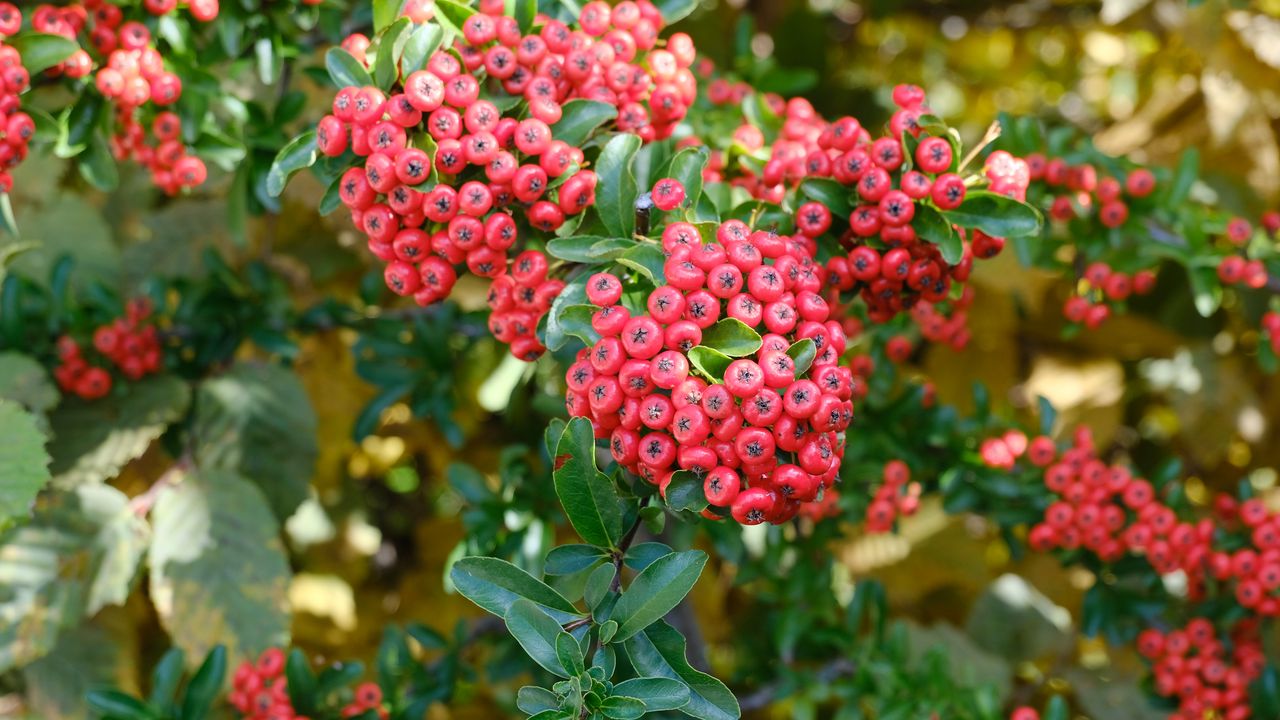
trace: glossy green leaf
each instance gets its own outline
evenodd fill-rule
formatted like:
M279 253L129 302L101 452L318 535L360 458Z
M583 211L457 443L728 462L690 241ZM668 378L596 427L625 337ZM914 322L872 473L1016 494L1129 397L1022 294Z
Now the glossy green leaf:
M562 632L556 636L555 647L557 658L569 674L575 676L585 672L585 660L578 642L568 633Z
M59 35L44 33L24 32L7 39L6 43L16 49L21 56L22 64L32 78L45 70L61 63L67 59L81 47L75 40Z
M679 470L673 474L665 492L665 500L669 508L678 511L685 510L695 512L699 512L707 508L708 504L705 496L704 483L699 477L692 472L685 470Z
M638 245L637 241L629 238L609 238L598 236L573 236L561 238L552 238L547 244L547 253L554 257L575 263L598 264L614 260L630 249Z
M359 88L374 85L373 80L365 66L347 51L340 47L332 47L325 54L325 66L334 85L339 88L350 87L355 87Z
M436 10L447 21L460 31L468 18L475 14L476 10L466 5L455 0L435 0Z
M971 190L957 209L941 212L947 221L964 228L976 228L991 236L1009 238L1034 235L1039 232L1043 222L1040 212L1026 203L989 191Z
M714 349L700 345L692 348L688 351L688 356L691 366L708 380L719 383L723 381L724 375L733 358L726 355Z
M606 230L614 237L631 237L635 228L635 205L639 190L630 164L643 141L632 133L617 133L605 146L597 160L595 169L599 182L596 192L596 211Z
M564 462L554 474L554 483L557 494L576 532L591 545L614 548L622 537L622 520L621 503L613 482L596 467L595 442L591 421L586 418L573 418L569 422L557 446L557 454Z
M640 243L622 253L617 259L618 263L639 273L656 287L665 283L665 256L659 246L648 243Z
M412 22L407 18L400 18L387 28L380 37L374 65L373 75L377 86L384 90L389 90L399 79L400 73L399 62L413 27Z
M547 555L544 569L547 575L568 575L582 571L596 564L607 556L602 549L594 546L581 544L571 544L554 547Z
M954 266L962 261L964 252L963 242L951 222L932 206L917 204L912 224L919 237L937 246L944 261Z
M724 318L703 331L701 345L710 348L730 357L744 357L756 353L762 347L762 339L758 332L736 318Z
M573 146L582 146L597 128L617 117L617 108L611 103L582 99L574 99L563 104L561 118L551 127L553 137Z
M181 716L184 720L204 720L223 686L227 668L227 655L225 646L218 645L210 652L188 684L184 695Z
M443 39L443 28L437 23L428 23L415 28L405 45L400 62L401 69L406 76L417 70L425 68L428 60L440 45Z
M277 197L282 194L290 178L299 171L312 166L318 158L318 151L316 145L316 132L308 131L297 137L281 149L272 163L266 179L266 190L271 197Z
M638 699L620 696L611 696L604 699L600 706L601 713L612 720L635 720L642 717L645 713L645 704Z
M632 665L640 675L667 678L681 682L691 691L688 703L678 708L680 712L700 720L736 720L740 715L739 705L733 694L721 681L692 667L686 658L686 641L680 633L666 623L660 621L631 637L623 644Z
M626 640L662 618L679 603L692 588L708 559L703 551L693 550L673 553L656 560L637 575L623 592L616 605L611 618L619 622L618 641Z
M687 147L681 149L673 156L667 169L666 176L679 181L686 191L687 203L691 204L696 203L702 192L703 182L703 173L709 160L709 155L705 147Z
M795 375L798 377L809 370L816 358L817 353L814 341L808 338L804 338L792 344L787 351L787 355L791 357L795 364Z
M556 649L559 636L566 635L557 621L542 611L539 606L529 600L521 598L512 603L504 616L507 629L529 656L540 666L552 674L562 677L570 677L569 673L559 659Z
M799 187L799 193L809 200L818 202L828 208L834 217L847 219L854 208L851 202L851 189L835 180L824 178L810 178L803 181ZM921 208L917 205L917 214Z
M581 616L580 612L561 594L540 580L505 560L489 557L467 557L456 562L450 572L450 579L461 594L485 610L502 617L518 599L526 599L543 607L557 619L566 622Z
M159 717L146 703L123 692L113 689L96 689L89 692L87 696L87 702L92 709L102 716L112 718L116 720L151 720Z
M556 694L544 688L533 686L525 686L520 688L517 694L517 708L524 713L531 715L545 711L554 710L559 707L559 699Z
M679 709L688 704L691 696L689 688L682 681L659 677L631 679L618 684L613 689L613 694L637 699L643 702L646 712L659 712Z

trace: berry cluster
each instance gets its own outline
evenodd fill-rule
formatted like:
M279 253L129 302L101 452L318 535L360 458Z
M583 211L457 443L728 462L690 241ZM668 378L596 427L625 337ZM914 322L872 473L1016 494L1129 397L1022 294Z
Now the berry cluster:
M46 71L51 77L84 78L97 68L94 79L97 90L114 105L114 121L111 148L117 160L133 159L150 170L153 184L169 195L204 184L208 170L201 159L189 154L181 138L182 123L176 114L162 110L175 104L182 95L182 82L176 74L165 69L164 59L152 43L151 31L139 20L125 20L124 10L103 0L87 0L83 3L60 7L40 5L32 15L32 27L38 32L61 35L93 48L94 56L82 47L61 63ZM172 0L148 0L145 7L153 14L166 14L177 4ZM209 2L192 2L192 13L199 18L200 12L209 10ZM212 14L217 15L217 3L212 3Z
M847 339L822 296L823 268L814 261L811 241L752 230L743 222L732 220L719 225L715 241L703 243L696 227L685 222L670 223L663 232L665 282L648 294L644 309L636 312L620 303L625 288L617 276L601 272L587 279L587 298L598 308L590 323L601 339L582 351L567 373L567 406L571 415L592 418L598 437L609 437L612 454L619 464L666 490L675 469L691 471L703 479L705 494L712 507L725 508L742 524L781 523L795 516L804 504L814 502L837 477L843 450L843 432L852 420L852 371L838 365ZM697 353L705 335L734 321L765 331L757 349L734 351L736 358L713 352L704 359ZM810 366L798 368L790 349L813 343Z
M1229 221L1226 228L1225 237L1233 252L1222 258L1217 269L1218 277L1224 285L1244 285L1253 289L1260 289L1266 287L1270 279L1267 268L1260 258L1247 258L1247 246L1254 234L1253 226L1247 219L1236 217ZM1275 213L1268 213L1264 227L1268 234L1275 236L1278 231L1276 226L1280 226L1280 217L1275 217Z
M1251 499L1237 505L1229 499L1218 502L1219 523L1207 517L1194 522L1180 520L1173 509L1159 500L1150 481L1134 477L1127 468L1099 461L1086 428L1076 434L1074 445L1060 454L1052 439L1042 436L1029 441L1017 431L984 441L980 449L985 465L1009 471L1023 455L1032 466L1043 469L1043 481L1053 500L1044 511L1043 520L1032 527L1027 540L1035 551L1089 549L1105 562L1114 562L1131 553L1143 555L1154 570L1163 575L1180 571L1186 575L1189 599L1204 599L1210 586L1232 588L1238 604L1262 616L1280 616L1280 514L1270 512L1260 499Z
M309 720L306 716L297 714L292 706L285 674L286 656L281 648L269 648L262 653L256 662L245 661L238 666L233 676L232 690L228 697L229 704L246 720ZM354 718L372 710L384 720L390 715L382 703L382 691L376 683L366 682L355 687L353 699L340 710L340 717Z
M1266 662L1256 620L1238 622L1227 637L1220 637L1212 622L1204 617L1189 620L1185 627L1165 633L1150 628L1140 634L1137 643L1139 652L1152 663L1156 694L1178 700L1178 711L1170 715L1171 720L1200 720L1209 716L1226 720L1244 720L1253 716L1249 700L1249 684L1261 674Z
M17 48L3 41L17 33L22 27L22 13L15 5L3 1L0 5L0 134L4 140L0 144L0 193L12 191L13 181L10 171L21 163L28 155L30 142L35 133L35 124L31 117L20 110L20 95L27 90L30 84L30 77L23 63L21 54Z
M885 464L883 471L883 483L876 490L866 513L865 530L870 533L883 533L891 531L898 516L911 516L918 510L922 488L918 482L910 482L910 470L906 463L900 460L893 460Z
M1146 295L1155 288L1156 276L1153 270L1141 270L1131 275L1115 270L1103 261L1089 264L1084 271L1083 282L1075 293L1064 302L1063 315L1070 322L1080 324L1089 329L1096 329L1111 316L1113 305L1125 302L1131 295Z
M513 17L502 15L502 2L482 2L481 11L469 17L454 48L436 51L422 68L403 68L403 81L390 97L372 87L342 89L317 129L316 145L323 154L337 157L349 149L364 160L340 178L339 196L367 237L370 250L387 264L384 275L389 288L424 305L446 298L457 279L457 265L493 281L490 296L495 334L511 344L517 357L533 358L542 351L532 332L562 285L546 278L546 258L539 253L522 253L511 268L507 255L520 233L514 214L520 208L529 227L550 233L594 204L597 176L585 168L583 151L553 137L551 126L563 117L563 103L579 97L618 105L617 127L650 140L668 136L696 94L696 83L689 69L695 54L689 37L677 33L657 48L662 19L656 7L645 0L615 6L593 1L582 8L577 30L542 16L536 22L539 32L522 35ZM520 97L525 101L506 113L484 98L490 90ZM365 58L369 39L354 35L343 45L358 58ZM420 2L404 11L417 22L431 18L431 6Z
M161 369L163 358L156 329L153 325L142 325L151 314L151 305L145 301L133 301L126 306L126 315L107 325L98 327L92 335L92 348L105 359L115 365L126 378L136 381ZM73 393L85 400L99 399L107 394L112 386L112 376L104 365L93 365L74 338L64 335L57 342L59 364L53 371L55 379L64 392Z

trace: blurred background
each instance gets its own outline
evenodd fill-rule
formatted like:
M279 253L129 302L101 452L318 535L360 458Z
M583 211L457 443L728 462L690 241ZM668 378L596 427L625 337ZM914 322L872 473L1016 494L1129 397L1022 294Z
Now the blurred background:
M1173 165L1184 147L1200 146L1206 182L1194 191L1250 218L1280 202L1280 0L1253 2L1154 0L975 2L964 0L705 0L682 27L718 66L748 75L761 89L808 97L826 116L853 114L870 126L887 121L894 83L923 85L935 110L974 142L1001 111L1062 121L1092 134L1099 149L1156 165ZM411 326L388 312L378 338L339 332L304 339L296 360L320 422L316 493L286 525L295 575L289 588L295 642L320 656L372 658L386 622L421 622L445 634L480 611L442 586L447 562L469 551L515 543L514 551L537 556L557 530L537 519L559 512L538 455L546 415L558 402L551 378L510 361L482 330L482 289L479 284L459 294L460 306ZM964 352L929 347L915 357L915 369L934 380L941 401L969 407L973 381L985 383L994 399L1024 408L1041 394L1059 408L1059 428L1087 422L1113 458L1178 453L1191 471L1187 495L1203 504L1212 490L1247 482L1264 491L1278 482L1280 389L1253 361L1256 331L1234 326L1231 312L1200 319L1186 298L1185 284L1165 283L1142 306L1089 334L1063 340L1060 307L1068 292L1063 280L1020 267L1009 252L975 272L977 299L969 316L974 338ZM856 529L832 549L849 576L884 579L893 613L918 623L922 645L948 645L982 680L1009 686L1019 674L1034 673L1075 688L1083 710L1096 719L1151 717L1136 683L1137 662L1110 654L1100 641L1081 641L1069 624L1092 577L1063 572L1051 557L1012 561L1002 540L979 520L948 516L928 502L897 536L860 537ZM284 275L298 303L369 292L363 244L340 214L321 219L314 211L324 188L307 176L291 184L278 218L254 222L248 245L233 241L222 220L227 210L218 189L160 204L137 176L108 196L65 190L66 167L55 158L33 158L20 169L18 221L52 245L23 260L30 268L70 250L86 273L183 276L198 267L202 250L217 248L233 267L255 258ZM997 578L1015 572L1036 588L1035 613L1058 660L1032 668L975 646L975 638L1006 619L983 610ZM699 647L717 677L737 678L733 636L741 632L731 563L721 561L694 590ZM133 686L163 639L149 605L135 597L127 607L103 611L94 626L117 639L120 682ZM494 718L514 691L465 681L454 704L432 708L431 718ZM350 426L378 389L364 380L396 373L414 378L413 401L392 403L369 421L376 432L354 441ZM120 482L130 495L142 491L170 462L155 447ZM361 349L374 342L398 343L412 350L389 360L402 370L364 363ZM501 651L479 645L467 659L501 668ZM302 82L313 100L309 118L326 102L323 88ZM783 704L754 711L756 717L793 717ZM447 347L432 339L448 329L455 330ZM479 480L454 465L459 460L479 470ZM485 505L517 508L495 514L480 511Z

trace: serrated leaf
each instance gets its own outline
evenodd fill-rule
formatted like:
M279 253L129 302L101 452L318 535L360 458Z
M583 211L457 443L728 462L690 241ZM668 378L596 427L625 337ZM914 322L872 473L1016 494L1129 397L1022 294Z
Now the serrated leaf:
M736 720L740 715L740 708L732 692L719 680L692 667L686 657L686 642L679 632L664 622L660 621L625 641L624 647L629 658L638 673L644 676L662 677L682 682L690 691L690 698L687 704L678 708L680 712L700 720Z
M291 572L279 535L279 526L264 496L253 483L227 470L201 470L161 493L153 510L154 538L148 555L151 597L162 625L189 659L203 659L219 644L227 646L229 656L237 658L254 657L268 647L286 644L289 636L288 588Z
M575 147L581 147L598 127L617 117L617 107L611 103L582 99L574 99L563 104L561 119L551 126L553 137Z
M631 167L632 160L643 142L638 136L630 133L618 133L607 143L597 159L595 168L599 181L596 193L596 211L606 230L614 237L631 238L635 228L635 204L638 193L637 183Z
M614 548L622 536L620 500L613 482L597 468L595 456L595 441L591 421L586 418L572 418L557 445L557 456L564 458L563 465L553 473L556 492L574 528L582 538L592 545Z
M562 677L571 677L559 659L556 651L557 639L560 635L565 635L558 622L541 610L538 605L527 599L518 599L510 606L504 617L508 630L529 656L539 665L552 674Z
M507 561L490 557L467 557L456 562L450 572L450 579L462 595L485 610L502 618L517 600L525 599L540 605L556 619L566 623L583 615L565 597L545 583Z
M0 530L7 528L16 518L25 517L30 513L37 495L51 480L49 469L49 457L45 449L46 438L37 426L37 418L12 401L0 399L0 437L5 438L0 445Z
M127 383L125 393L90 402L67 398L48 417L53 436L49 445L55 486L68 488L87 483L97 483L115 477L126 464L144 453L154 440L184 415L189 404L190 390L184 382L172 375L159 375L134 383Z
M318 454L316 433L318 421L304 387L296 373L276 365L240 362L223 374L205 381L199 388L192 427L193 453L200 467L230 470L258 485L280 521L286 520L306 497Z
M299 135L281 149L274 160L266 177L266 192L272 197L279 197L283 192L290 178L298 172L315 164L318 157L315 131L311 130Z
M127 597L148 532L146 523L133 513L124 494L110 486L86 485L72 492L54 494L27 523L8 532L0 540L0 617L11 619L0 625L0 672L30 662L52 650L61 629L80 624L83 617L108 604L122 602Z
M619 622L618 641L626 640L662 618L679 603L692 588L706 563L707 557L701 550L672 553L656 560L638 574L623 592L614 608L611 618Z

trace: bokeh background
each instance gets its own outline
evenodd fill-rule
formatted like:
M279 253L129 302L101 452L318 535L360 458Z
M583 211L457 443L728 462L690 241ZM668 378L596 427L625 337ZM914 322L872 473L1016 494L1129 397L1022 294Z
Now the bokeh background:
M1194 190L1250 217L1280 201L1280 0L1233 2L1161 0L978 2L963 0L705 0L683 27L719 66L743 73L764 89L807 96L826 115L854 114L869 126L888 119L890 87L901 81L925 86L934 110L975 141L1000 112L1034 115L1082 128L1102 151L1171 166L1185 147L1200 147L1206 182ZM459 294L461 308L414 327L386 311L385 339L414 349L398 361L431 379L416 402L391 405L373 435L353 441L350 424L375 394L354 335L336 332L306 339L296 360L320 420L317 492L286 525L295 573L290 589L296 643L322 657L372 658L386 623L419 621L444 633L480 611L444 587L445 565L473 544L540 537L550 547L555 496L527 487L543 474L511 445L539 446L549 393L483 335L478 283ZM972 382L984 382L994 397L1022 408L1042 394L1058 408L1062 426L1088 422L1111 457L1180 454L1191 471L1186 493L1196 502L1244 481L1263 491L1278 484L1280 388L1252 359L1257 332L1228 326L1230 313L1206 321L1193 310L1182 283L1164 281L1150 299L1096 332L1063 340L1060 307L1069 290L1063 280L1022 267L1007 253L976 271L971 343L964 352L930 347L915 357L915 370L934 379L940 400L968 407ZM1029 673L1073 689L1083 711L1098 719L1151 717L1137 686L1138 664L1097 641L1080 640L1069 624L1092 577L1064 571L1049 557L1014 561L991 527L929 503L894 536L862 537L855 531L832 549L850 578L882 578L895 615L915 622L917 646L946 645L975 681L1005 684ZM238 243L225 228L226 206L217 189L158 205L140 177L130 177L110 196L67 190L62 161L35 157L21 168L15 201L20 224L49 245L21 261L33 268L68 250L86 272L181 275L194 271L204 248L217 248L234 267L256 258L283 273L298 304L366 292L367 257L343 218L315 215L322 188L308 176L291 185L278 218L253 222L251 244ZM980 645L986 630L1007 620L990 604L993 583L1007 573L1019 574L1037 589L1032 625L1058 650L1053 664L1021 664ZM719 563L695 589L696 647L717 676L732 678L739 662L730 639L742 631L731 564ZM128 606L103 612L93 627L116 638L118 681L134 687L164 641L149 603L135 599ZM540 512L509 512L498 526L467 529L469 499L447 475L459 459L482 471L493 502L518 488ZM494 718L512 690L464 682L457 702L432 708L431 718ZM143 491L170 461L158 448L129 468L120 483L131 495ZM0 686L0 716L26 707ZM756 717L792 717L786 703L755 711ZM475 662L502 661L479 645ZM325 91L304 83L318 109Z

